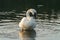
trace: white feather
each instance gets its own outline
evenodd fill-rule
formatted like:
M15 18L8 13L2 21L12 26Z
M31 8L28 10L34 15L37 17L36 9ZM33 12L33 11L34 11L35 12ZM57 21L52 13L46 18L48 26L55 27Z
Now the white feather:
M25 29L32 28L32 29L36 27L36 23L34 18L33 17L29 17L27 14L25 18L24 16L19 23L19 27L22 29ZM32 9L31 11L33 12ZM29 13L28 12L28 14L29 14Z

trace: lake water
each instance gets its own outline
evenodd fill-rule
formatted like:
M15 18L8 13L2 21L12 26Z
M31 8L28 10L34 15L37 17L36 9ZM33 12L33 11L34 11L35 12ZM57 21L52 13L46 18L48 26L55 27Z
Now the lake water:
M60 40L60 19L55 20L51 20L49 23L49 20L47 20L35 19L37 20L37 24L35 29L31 31L22 31L24 32L19 31L18 23L20 22L13 20L9 20L5 19L7 20L1 20L0 23L0 40Z

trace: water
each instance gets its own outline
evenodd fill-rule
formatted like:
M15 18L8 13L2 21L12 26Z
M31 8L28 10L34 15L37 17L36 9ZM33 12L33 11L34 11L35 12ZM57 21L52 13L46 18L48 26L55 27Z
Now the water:
M37 19L37 24L35 29L31 31L22 31L24 32L20 31L19 32L18 21L12 20L1 20L0 23L0 40L60 40L60 19L55 20L51 20L50 22L47 20L45 20Z

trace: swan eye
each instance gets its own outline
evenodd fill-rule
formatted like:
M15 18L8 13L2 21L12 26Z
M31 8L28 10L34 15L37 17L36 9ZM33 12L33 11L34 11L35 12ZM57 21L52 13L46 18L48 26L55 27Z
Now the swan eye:
M36 18L37 14L38 13L34 13L34 18Z
M32 17L33 15L30 11L29 15Z
M37 13L34 13L34 15L35 17Z

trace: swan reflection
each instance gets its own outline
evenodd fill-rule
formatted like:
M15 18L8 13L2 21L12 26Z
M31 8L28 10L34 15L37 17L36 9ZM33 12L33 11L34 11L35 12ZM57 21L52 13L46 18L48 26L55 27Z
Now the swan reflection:
M19 32L19 36L21 40L35 40L36 34L35 30L30 30L32 31L21 31Z

